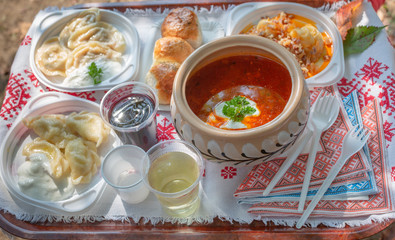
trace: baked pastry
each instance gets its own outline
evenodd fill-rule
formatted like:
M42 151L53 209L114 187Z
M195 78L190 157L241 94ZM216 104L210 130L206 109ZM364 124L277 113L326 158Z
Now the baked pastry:
M153 55L153 63L146 77L146 81L150 86L154 88L158 96L160 104L169 104L172 92L172 87L175 76L179 67L182 63L194 50L192 46L186 41L180 38L174 37L164 37L157 40L155 44Z
M177 8L172 10L171 10L164 20L161 27L161 31L162 37L177 37L181 38L185 40L195 49L199 47L202 43L202 34L200 24L197 15L192 11L186 8Z
M174 79L178 69L182 63L194 50L192 46L186 41L180 38L174 37L164 37L157 40L155 44L153 56L153 63L146 77L146 81L150 86L154 88L158 96L160 104L169 104L172 92L172 87Z
M176 37L164 37L157 40L154 47L153 58L153 65L162 62L176 62L180 64L194 51L194 48L186 41L180 38Z
M172 92L173 82L176 74L180 65L179 63L175 62L163 62L159 63L152 65L152 66L146 77L146 81L150 86L154 88L158 96L159 104L170 104L170 101Z
M202 42L202 36L198 19L194 12L185 8L178 8L172 10L163 21L161 30L162 32L162 38L158 39L155 43L153 54L153 62L151 67L146 76L146 83L150 85L156 91L159 100L159 104L170 104L171 97L174 78L180 66L183 62L194 50L196 48L200 46Z

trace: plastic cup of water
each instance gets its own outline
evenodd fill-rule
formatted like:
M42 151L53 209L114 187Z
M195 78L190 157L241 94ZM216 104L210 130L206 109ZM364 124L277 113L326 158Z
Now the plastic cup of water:
M141 171L143 162L147 155L145 151L139 147L132 145L122 145L111 150L105 157L101 166L101 174L106 183L116 190L117 194L121 197L122 200L130 204L136 204L145 200L150 192L143 180L143 175Z

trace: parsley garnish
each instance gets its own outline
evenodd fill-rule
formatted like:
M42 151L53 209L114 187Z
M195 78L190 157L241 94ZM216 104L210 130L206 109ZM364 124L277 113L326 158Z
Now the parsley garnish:
M89 71L88 73L90 77L94 80L94 84L98 84L101 83L101 78L103 73L101 68L97 68L97 64L96 66L95 62L92 62L90 66L88 67Z
M226 101L222 111L224 115L228 117L233 121L237 122L241 122L247 114L253 114L256 110L256 109L248 105L251 105L250 104L246 98L241 96L237 96L232 99L228 101Z

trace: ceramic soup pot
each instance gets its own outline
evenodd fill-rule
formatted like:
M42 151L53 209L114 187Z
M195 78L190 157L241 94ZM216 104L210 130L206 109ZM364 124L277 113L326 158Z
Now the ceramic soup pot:
M173 91L170 108L173 123L177 132L182 139L191 143L198 148L206 159L220 163L239 165L253 165L274 159L289 149L301 135L305 128L310 110L309 93L308 88L298 63L292 54L283 47L273 41L258 36L236 35L221 38L203 45L192 53L181 65L176 75L173 85ZM264 56L283 64L288 71L292 82L291 92L283 110L278 116L266 124L253 128L241 130L230 130L218 128L205 123L193 112L188 104L186 93L187 84L192 74L209 63L225 57L244 54Z

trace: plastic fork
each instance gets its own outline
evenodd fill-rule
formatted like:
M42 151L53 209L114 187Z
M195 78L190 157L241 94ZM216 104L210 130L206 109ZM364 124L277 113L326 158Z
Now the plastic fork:
M323 91L321 91L317 98L316 102L313 107L310 118L310 124L307 125L314 133L312 142L313 144L307 161L305 174L298 208L298 212L303 212L307 194L310 182L316 155L321 137L322 132L328 129L334 123L337 118L339 110L339 103L336 99L336 97L328 93L322 97Z
M262 194L262 196L268 196L278 182L284 175L286 172L295 161L304 148L310 138L311 138L312 134L312 128L311 124L312 120L311 116L308 120L307 125L305 131L298 144L293 147L293 148L289 150L290 154L287 157L284 162L281 166L276 174L270 182ZM317 100L313 105L312 108L313 110L319 101L318 100L321 96L322 96L323 92L322 90L318 95Z
M268 195L273 189L278 182L284 175L286 172L295 161L304 148L308 141L311 137L312 136L312 132L309 127L308 127L311 121L311 119L309 119L307 123L306 129L304 130L305 132L301 137L301 138L298 143L289 150L290 153L285 160L279 169L262 194L262 196L268 196Z
M370 132L369 132L358 125L355 125L346 135L344 138L342 150L340 157L330 171L327 177L321 186L311 202L308 206L299 220L296 225L297 228L301 228L304 224L316 206L335 178L346 161L348 159L362 148L365 144L369 138Z

